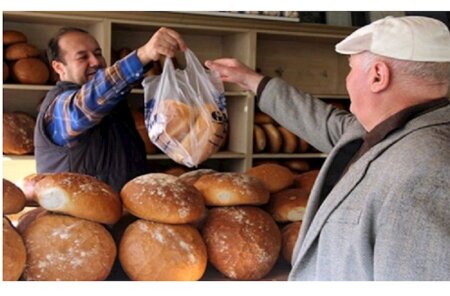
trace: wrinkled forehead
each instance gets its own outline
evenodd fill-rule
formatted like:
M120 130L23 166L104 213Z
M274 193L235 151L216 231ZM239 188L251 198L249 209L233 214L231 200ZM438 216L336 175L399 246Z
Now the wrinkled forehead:
M75 53L81 51L93 51L100 50L100 47L96 39L91 35L87 33L79 32L69 32L61 36L58 44L62 54Z

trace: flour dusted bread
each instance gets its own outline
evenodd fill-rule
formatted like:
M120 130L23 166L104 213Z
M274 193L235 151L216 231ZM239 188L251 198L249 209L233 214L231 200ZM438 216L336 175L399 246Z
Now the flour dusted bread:
M293 252L298 236L302 223L301 221L297 221L288 224L283 227L281 231L282 235L282 245L281 254L284 259L289 263L291 263L292 259Z
M303 217L306 210L306 207L309 195L309 191L304 189L296 188L289 188L273 194L270 199L268 206L268 210L271 214L274 219L278 222L286 222L299 221L303 220Z
M190 171L183 174L179 176L179 180L191 185L194 185L197 180L204 175L215 173L218 172L212 169L198 169L196 170Z
M294 176L292 172L287 168L278 164L272 163L266 163L250 168L246 173L247 175L255 177L259 179L271 193L277 192L286 188L290 187L293 183Z
M278 227L275 222L268 213L257 207L245 206L238 207L217 207L212 209L209 214L203 229L203 237L207 247L209 260L214 267L227 277L238 280L255 280L260 279L270 272L278 257L281 246L281 235Z
M7 112L3 114L3 153L8 154L17 155L32 154L34 150L34 143L33 139L36 122L34 118L28 114L23 112L13 112L11 113Z
M97 222L107 224L113 224L117 222L121 216L122 211L122 207L119 195L115 192L111 186L91 176L77 173L71 173L65 172L63 173L55 173L45 177L35 185L35 195L40 206L50 211L67 214Z
M37 205L37 199L35 193L35 188L37 183L45 177L51 174L52 173L35 173L28 175L21 179L18 183L18 185L21 189L25 195L27 205Z
M251 205L260 205L268 202L270 195L266 188L264 186L257 178L239 173L218 173L202 175L194 184L194 185L202 194L205 199L206 205L213 206Z
M159 173L152 173L140 176L126 183L122 189L120 194L125 208L134 215L140 218L163 223L175 224L196 222L204 217L206 210L205 204L201 193L191 185L179 181L177 177L171 175Z
M19 234L6 218L4 216L3 221L3 281L15 281L19 279L25 267L26 261L26 252L25 245L22 238Z
M206 270L207 262L207 254L205 245L198 230L191 226L187 225L172 225L142 220L138 220L129 226L126 230L121 241L119 251L119 257L121 264L125 271L132 280L149 281L192 281L200 279Z
M24 194L22 190L9 180L3 178L3 215L7 215L17 213L21 211L24 208L26 199Z
M65 215L53 214L48 214L37 218L27 227L23 236L27 251L27 264L23 275L25 280L46 281L89 281L104 280L109 274L113 265L117 252L115 243L108 231L100 224L86 220Z

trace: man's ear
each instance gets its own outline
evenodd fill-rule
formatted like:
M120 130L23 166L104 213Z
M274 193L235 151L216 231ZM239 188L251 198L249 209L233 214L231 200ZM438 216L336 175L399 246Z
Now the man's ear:
M391 75L389 66L384 62L382 61L378 61L373 64L370 71L370 88L372 92L376 93L380 92L384 90L389 86L391 79Z
M64 64L63 63L59 61L53 60L51 65L52 65L53 70L58 74L60 78L63 77L63 76L65 72Z

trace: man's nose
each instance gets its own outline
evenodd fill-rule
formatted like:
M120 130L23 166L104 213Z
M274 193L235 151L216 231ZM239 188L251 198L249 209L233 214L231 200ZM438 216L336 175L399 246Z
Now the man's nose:
M99 55L91 54L89 56L89 66L92 67L97 67L101 66L103 57Z

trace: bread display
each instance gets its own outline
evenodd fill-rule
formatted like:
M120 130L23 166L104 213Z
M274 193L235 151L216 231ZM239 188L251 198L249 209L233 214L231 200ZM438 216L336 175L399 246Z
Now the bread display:
M273 194L270 199L268 206L268 210L274 219L278 222L288 222L299 221L303 220L304 215L309 195L309 191L304 189L296 188L289 188Z
M201 193L191 185L179 181L177 177L170 175L159 173L152 173L139 176L130 181L125 184L120 193L125 208L132 214L140 218L163 223L176 224L196 222L204 217L206 210L205 204Z
M192 281L200 279L206 270L207 262L207 254L205 245L199 232L194 227L187 225L172 225L142 220L137 220L126 229L121 241L119 249L119 258L122 266L127 274L133 280L146 281Z
M275 222L268 213L257 207L245 206L238 207L220 207L214 208L210 211L203 229L203 237L207 247L209 260L214 267L227 277L237 280L255 280L260 279L270 272L278 257L281 246L281 236L280 231Z
M213 173L204 175L197 180L194 185L202 194L205 200L206 205L211 206L252 205L261 205L268 202L270 195L266 188L264 186L257 178L239 173Z
M4 31L3 32L3 46L8 46L17 43L25 43L27 42L27 38L26 35L19 31L13 30L6 30Z
M27 254L26 252L25 245L21 236L16 231L9 221L4 217L3 222L3 281L17 281L22 274L25 267Z
M319 173L319 170L311 170L298 175L297 174L294 178L294 182L293 186L297 188L302 188L308 191L311 191L317 177Z
M249 169L245 174L258 178L271 193L277 192L289 187L293 184L294 175L289 169L285 167L278 164L272 163L267 163L258 165Z
M24 194L20 188L15 185L15 184L8 180L3 178L3 215L13 214L20 212L24 208L26 200Z
M34 142L33 138L34 134L34 130L36 123L35 119L31 116L23 112L14 112L12 113L3 113L3 153L6 154L19 155L30 154L34 152Z
M216 173L218 171L216 171L212 169L199 169L191 171L182 174L182 175L179 176L179 180L188 184L193 185L194 185L197 180L202 176L208 174Z
M44 84L48 81L50 74L49 70L47 66L44 62L39 59L35 58L24 58L26 59L21 59L13 63L12 66L11 73L14 80L19 83L26 84Z
M35 46L31 44L25 43L17 43L12 45L11 45L6 48L4 53L5 55L5 59L8 61L14 61L22 59L31 58L35 58L39 57L40 53L38 48Z
M253 150L256 152L262 152L266 148L267 142L266 135L264 131L259 125L255 124L254 126L253 133L253 141L254 139Z
M298 236L302 223L301 221L296 221L298 222L293 222L288 224L283 227L281 231L282 237L282 245L281 254L284 259L290 264L291 264L293 252Z
M282 150L280 150L284 153L294 153L296 150L298 141L298 137L286 128L279 126L278 128L281 134L283 141Z
M23 274L25 280L46 281L89 281L104 280L109 274L113 265L117 252L116 246L110 234L101 224L78 218L56 214L48 214L36 218L26 229L23 235L27 252L27 262L25 270Z
M71 173L65 172L63 173L55 173L45 177L35 185L35 195L40 206L50 211L66 214L100 223L109 224L113 224L117 222L121 216L122 211L122 207L119 195L115 192L111 186L91 176L77 173Z
M141 111L135 110L132 114L135 124L135 126L139 134L143 141L145 146L145 150L147 154L153 154L157 152L157 148L150 140L147 129L145 125L145 121L143 112Z

